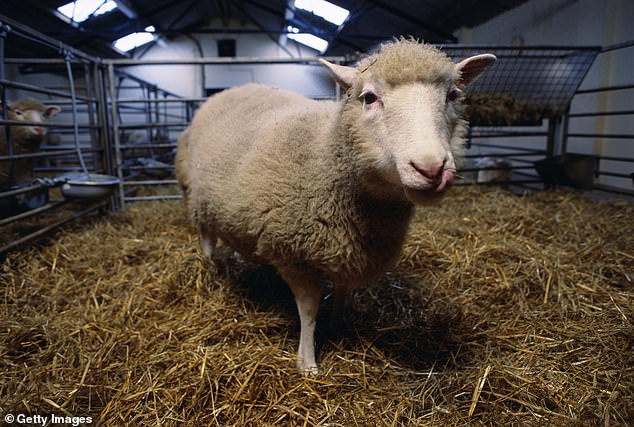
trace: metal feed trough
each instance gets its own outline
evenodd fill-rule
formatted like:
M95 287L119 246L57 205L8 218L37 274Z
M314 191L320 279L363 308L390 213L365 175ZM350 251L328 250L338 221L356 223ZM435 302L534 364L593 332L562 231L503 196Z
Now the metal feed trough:
M503 167L513 173L513 179L507 183L521 186L556 182L569 183L577 181L560 181L548 175L548 168L545 176L536 173L535 163L561 154L565 144L561 139L565 132L563 118L568 111L572 99L600 51L600 47L535 46L527 47L475 45L464 46L456 45L446 45L441 48L456 61L479 53L490 52L497 56L498 62L467 89L467 112L471 127L469 131L467 149L477 149L478 154L467 153L466 157L476 162L484 156L497 160L504 160L508 166ZM460 171L466 173L483 170L477 167L467 167ZM531 140L531 144L524 144L525 140ZM584 180L584 188L589 186Z
M457 61L477 53L490 52L498 57L498 62L466 90L470 98L482 99L495 105L486 105L492 117L487 120L486 113L475 111L476 120L470 123L475 126L483 126L536 125L541 124L541 119L562 116L568 108L571 100L600 51L600 47L508 47L476 45L472 46L443 46L442 50ZM507 110L515 106L520 114L515 117L510 117Z

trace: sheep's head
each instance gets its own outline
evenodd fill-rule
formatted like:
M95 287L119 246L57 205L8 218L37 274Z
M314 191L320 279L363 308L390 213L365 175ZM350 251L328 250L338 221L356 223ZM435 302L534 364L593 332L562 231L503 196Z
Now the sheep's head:
M401 40L383 45L378 53L367 57L355 67L341 66L322 60L332 76L346 91L348 98L342 113L342 125L352 141L354 149L361 161L367 181L375 190L395 192L418 204L438 199L451 184L456 174L456 161L462 150L467 124L463 118L462 91L496 60L494 55L484 54L467 58L455 64L443 53L437 49L413 40Z
M26 125L11 125L12 132L17 138L28 141L41 141L42 137L46 134L46 127L39 126L35 123L41 123L48 120L55 115L61 110L59 106L51 105L47 106L36 100L32 99L25 99L12 102L7 105L8 117L11 120L34 123Z

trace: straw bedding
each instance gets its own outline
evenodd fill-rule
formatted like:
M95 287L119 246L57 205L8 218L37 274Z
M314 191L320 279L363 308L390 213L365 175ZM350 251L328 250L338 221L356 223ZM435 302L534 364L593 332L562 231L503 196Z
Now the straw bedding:
M627 203L594 203L572 192L558 191L519 196L497 189L454 188L440 206L419 210L399 266L379 283L355 292L349 300L343 327L337 332L318 327L320 375L303 379L293 367L299 327L292 298L282 281L269 269L247 264L227 251L213 263L202 259L180 203L166 202L133 205L126 212L69 228L40 246L12 253L1 267L0 413L55 414L59 416L90 416L101 425L281 426L518 425L634 425L634 284L634 207ZM327 319L330 300L323 301L322 316Z

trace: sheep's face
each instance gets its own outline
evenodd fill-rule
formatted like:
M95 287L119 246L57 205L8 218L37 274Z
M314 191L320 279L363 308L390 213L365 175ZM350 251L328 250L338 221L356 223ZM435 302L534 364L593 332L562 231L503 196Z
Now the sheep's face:
M41 140L46 133L46 127L37 125L37 123L42 123L48 120L60 111L60 107L56 106L47 106L39 105L29 106L27 105L23 106L18 103L12 104L8 106L8 119L16 121L30 123L23 125L11 125L12 130L18 138L26 140ZM33 103L35 101L28 101Z
M342 114L354 137L362 163L365 175L371 177L371 185L378 191L396 192L416 204L420 204L437 200L452 184L456 171L456 157L461 151L467 124L462 118L462 92L465 86L473 80L495 61L494 55L479 55L453 65L447 58L442 65L443 74L437 78L412 79L402 82L387 81L379 74L353 68L326 64L339 83L347 90L349 98Z
M394 87L376 82L367 81L362 84L356 107L363 155L369 161L367 165L370 172L380 177L384 182L402 189L404 195L412 202L419 203L435 200L451 186L456 170L456 155L460 150L464 134L465 123L460 117L461 110L460 97L461 90L452 83L424 83L418 82L399 85Z

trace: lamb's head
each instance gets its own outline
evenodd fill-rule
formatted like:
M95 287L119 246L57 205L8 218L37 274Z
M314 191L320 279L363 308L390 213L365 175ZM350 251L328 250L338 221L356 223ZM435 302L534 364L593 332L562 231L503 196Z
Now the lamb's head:
M359 165L370 188L378 192L396 194L418 204L438 199L451 184L455 176L457 159L462 151L467 124L463 117L462 95L464 88L496 61L495 56L490 54L477 55L455 63L439 50L431 46L412 40L402 40L382 45L379 52L364 59L355 67L341 66L322 60L332 76L346 91L348 97L342 112L341 125L352 143Z
M61 110L59 106L51 105L47 106L36 100L32 99L23 99L11 102L7 105L8 117L11 120L35 123L22 126L16 125L11 126L12 133L18 138L25 141L40 141L46 133L46 127L36 125L46 121L57 114Z

